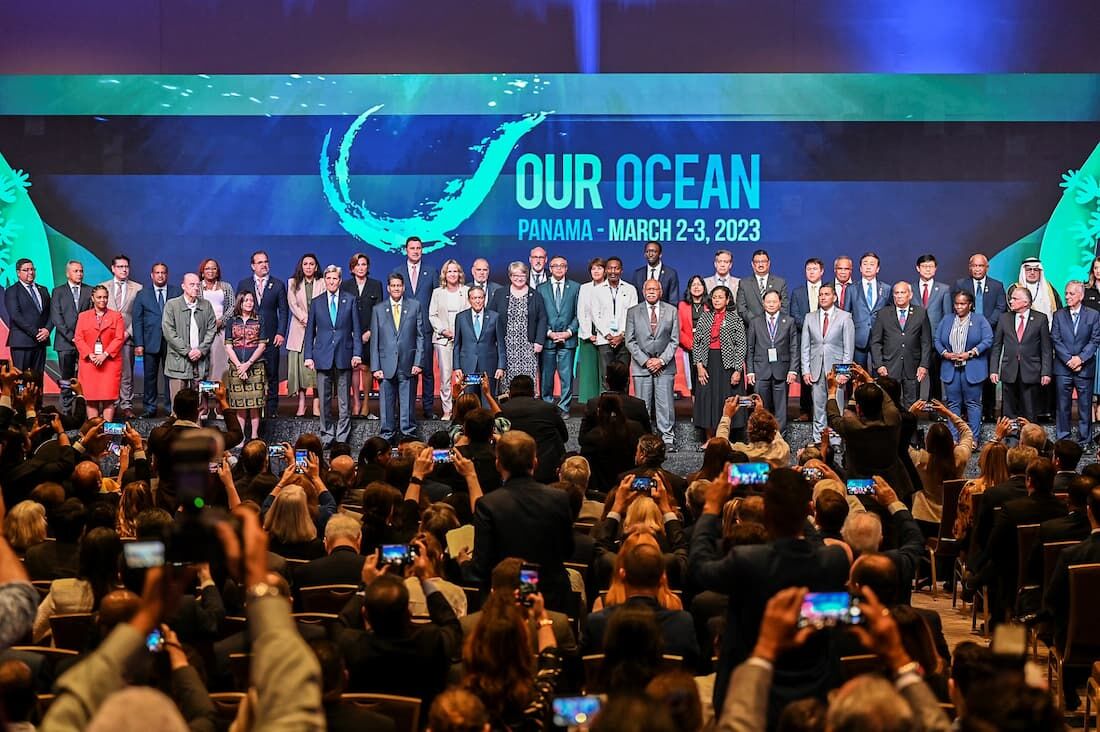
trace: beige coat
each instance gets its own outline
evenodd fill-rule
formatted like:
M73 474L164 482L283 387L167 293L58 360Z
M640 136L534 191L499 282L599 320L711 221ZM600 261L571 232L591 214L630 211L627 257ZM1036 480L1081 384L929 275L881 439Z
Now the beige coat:
M287 339L285 344L286 350L300 353L303 349L305 328L305 322L308 318L308 313L306 301L306 286L304 285L295 292L291 280L287 280L287 292L288 304L291 314L289 323ZM323 277L318 277L313 280L312 297L317 297L326 292Z

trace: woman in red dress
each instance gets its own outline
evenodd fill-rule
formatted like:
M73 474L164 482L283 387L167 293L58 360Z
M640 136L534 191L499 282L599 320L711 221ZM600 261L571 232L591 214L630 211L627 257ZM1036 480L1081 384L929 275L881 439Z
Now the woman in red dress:
M107 308L109 294L106 287L99 285L93 289L92 298L93 308L79 314L73 339L79 355L78 378L83 388L89 417L103 416L106 421L114 421L114 403L119 397L122 368L120 356L126 336L124 320L120 313Z

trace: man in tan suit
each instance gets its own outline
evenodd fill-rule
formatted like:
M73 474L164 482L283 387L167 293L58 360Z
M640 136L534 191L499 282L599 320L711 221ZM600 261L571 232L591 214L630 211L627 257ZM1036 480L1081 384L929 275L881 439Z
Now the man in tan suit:
M132 409L133 393L133 370L134 362L132 316L133 304L137 294L143 288L140 283L130 280L130 258L123 254L113 256L111 268L114 277L100 284L108 289L108 308L122 313L126 329L126 340L121 353L122 373L119 398L117 406L125 420L135 417Z

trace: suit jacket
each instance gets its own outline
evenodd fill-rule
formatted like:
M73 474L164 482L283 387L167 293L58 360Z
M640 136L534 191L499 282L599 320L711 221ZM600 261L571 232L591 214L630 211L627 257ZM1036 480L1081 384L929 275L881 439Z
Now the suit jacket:
M307 285L304 280L296 291L293 287L292 280L287 281L287 296L289 313L285 347L287 351L301 353L303 349L306 326L302 321L308 321L308 308L306 296ZM310 286L310 302L326 292L325 284L323 278L315 278ZM361 326L369 327L369 320L365 324L361 321ZM341 283L342 291L345 283Z
M574 552L573 521L568 495L564 491L546 486L527 476L507 479L500 488L485 495L477 504L474 515L475 539L472 568L476 580L487 586L493 569L502 559L515 556L540 565L540 587L548 608L566 612L569 605L571 589L564 565Z
M205 379L209 373L210 361L209 357L211 345L217 333L216 318L211 304L200 297L196 302L195 316L199 323L199 334L200 342L197 346L204 356L197 362L192 362L186 357L191 348L189 340L190 328L190 312L182 295L166 302L162 319L162 330L165 343L165 361L164 371L167 378L184 379Z
M127 331L128 340L133 337L132 322L132 311L137 294L143 289L143 285L131 279L126 280L123 301L120 305L116 297L115 281L113 278L100 284L106 287L109 293L108 302L108 309L120 312L123 316Z
M998 374L1002 381L1012 383L1019 381L1030 384L1038 384L1042 376L1050 376L1052 372L1052 358L1053 354L1049 328L1046 315L1034 310L1028 310L1022 340L1018 340L1016 334L1016 313L1006 312L1001 317L994 336L990 366L991 373Z
M352 547L339 546L326 556L311 560L308 564L294 568L292 575L294 586L298 588L332 584L345 584L360 585L362 568L366 558Z
M334 369L350 369L352 358L362 358L363 348L361 337L363 330L360 325L355 297L347 292L337 292L337 314L335 324L332 320L329 303L329 295L327 291L322 295L312 299L303 344L303 360L313 360L318 371Z
M650 376L651 372L644 365L649 358L658 357L665 365L660 375L673 375L677 372L675 355L678 345L679 318L677 306L661 301L657 302L657 328L655 333L651 332L649 303L644 301L628 310L626 317L625 338L625 345L631 356L631 376Z
M364 332L370 327L373 308L381 302L384 296L382 284L379 280L367 277L365 281L361 296L355 276L343 281L340 286L340 290L356 297L356 305L358 312L359 323Z
M736 306L737 297L740 283L740 278L736 277L729 273L724 284L730 290L731 294L730 301ZM708 293L721 284L716 275L712 275L703 279Z
M1002 315L1006 313L1008 309L1007 300L1004 287L1002 283L987 276L984 281L984 287L981 314L985 316L991 328L995 330ZM965 277L956 281L954 291L964 291L974 296L975 292L973 278ZM975 308L977 304L975 300Z
M695 669L699 668L700 653L694 620L689 612L682 610L670 610L662 608L654 597L640 595L628 597L624 603L606 608L588 615L586 619L583 652L587 654L603 653L604 649L604 639L607 627L611 619L620 609L629 608L647 609L654 613L661 632L664 653L683 656L685 669Z
M838 281L834 279L831 283L834 287L834 291L836 295L835 307L845 311L851 314L853 311L853 300L855 296L855 290L852 288L858 284L856 280L849 280L848 284L842 287ZM843 300L841 296L842 288L844 293Z
M1069 567L1076 565L1100 562L1100 534L1093 530L1089 536L1077 545L1063 550L1053 572L1044 596L1044 605L1054 618L1054 640L1059 646L1064 647L1070 612L1069 599Z
M992 346L994 336L993 331L986 319L976 314L972 314L965 342L966 350L977 349L978 356L967 360L961 371L968 384L979 384L984 382L988 376L989 368L989 351ZM954 315L943 319L935 333L934 348L939 355L952 351L950 336L955 320ZM946 383L952 383L960 370L951 361L943 360L940 365L940 379Z
M79 570L79 545L53 541L39 543L28 548L25 557L25 567L31 580L42 581L76 577Z
M555 405L533 397L512 397L501 405L501 414L511 422L511 429L525 432L535 440L538 452L538 464L533 477L541 483L555 482L557 469L564 455L568 433L560 411Z
M1066 516L1068 512L1065 504L1053 495L1032 494L1008 501L995 517L987 553L992 562L1005 607L1013 607L1017 588L1018 570L1018 542L1017 527L1026 524L1042 523L1047 520Z
M841 411L835 399L829 399L826 404L828 426L846 442L845 465L849 477L868 477L880 475L889 482L904 502L915 491L908 474L899 459L897 448L900 439L901 413L889 395L883 394L882 419L867 420L850 410Z
M497 313L486 308L482 310L482 326L480 338L477 337L473 324L473 311L469 308L457 314L455 325L453 349L453 368L468 374L488 373L491 379L496 370L506 368L505 333L504 321Z
M725 554L721 548L722 525L721 516L705 513L697 522L693 531L689 560L690 574L700 588L729 594L729 606L714 689L714 709L722 709L731 670L749 656L756 642L765 606L770 598L782 588L803 585L813 591L842 591L848 578L848 558L841 548L801 538L784 538L761 545L736 547ZM803 696L833 687L839 673L835 657L827 651L831 639L829 633L816 633L802 648L784 653L776 662L777 681L772 690L773 695L782 687Z
M54 344L54 350L58 352L70 352L75 350L74 338L77 319L79 313L92 307L91 296L93 288L85 284L80 284L78 302L74 302L71 290L67 281L53 289L50 299L50 322L55 331ZM156 326L159 333L159 319Z
M548 318L543 298L539 295L535 289L528 288L527 300L528 312L527 333L529 342L543 344L546 339ZM501 287L487 304L487 309L497 312L504 324L505 330L507 329L508 315L508 302L510 295L510 287Z
M434 268L427 265L422 258L419 264L418 274L415 291L410 279L407 259L394 271L404 278L406 287L405 288L404 298L413 300L419 303L423 318L423 322L419 324L422 336L430 338L432 330L428 315L429 308L433 291L439 286L439 272ZM431 354L425 354L430 358Z
M481 286L485 294L486 305L491 301L494 295L502 286L501 284L488 280L483 284L479 285L472 280L466 284L468 287Z
M256 299L257 310L259 314L262 327L260 337L267 342L267 353L274 347L274 336L279 335L286 336L288 324L289 309L286 286L284 282L269 273L263 293L256 294L256 281L254 276L247 277L239 282L236 291L238 295L244 292L251 292Z
M645 432L652 432L651 421L646 403L638 398L622 392L604 391L600 396L604 394L615 394L622 400L624 414L628 419L636 421L641 424ZM580 425L578 437L596 427L596 418L599 396L595 396L586 403L584 416Z
M1043 544L1068 541L1080 541L1088 537L1092 529L1085 510L1074 510L1063 516L1058 516L1045 520L1040 523L1038 538L1029 556L1029 561L1027 577L1030 584L1038 584L1042 582L1044 567L1044 555Z
M746 367L747 372L754 374L757 379L770 378L777 381L785 380L789 372L798 373L800 368L800 330L793 315L777 314L775 339L771 337L768 326L768 317L766 313L747 322L746 331L747 340ZM773 347L776 351L777 360L773 362L769 361L769 351Z
M988 559L985 549L989 546L989 540L992 533L996 515L1009 501L1026 496L1025 475L1012 475L1007 480L988 489L982 495L980 512L974 518L974 544L978 549L977 556L967 562L975 569L980 569Z
M41 310L38 309L32 297L22 282L17 280L4 291L5 308L8 314L8 347L13 348L33 349L38 348L46 349L48 341L39 342L36 338L37 330L51 328L51 300L49 292L44 286L34 283L33 286L37 291L42 304Z
M392 309L393 300L388 297L373 310L371 326L372 336L369 342L370 363L372 368L383 371L384 378L393 378L395 374L410 375L413 366L423 366L425 354L423 336L426 307L422 308L419 302L403 297L400 303L401 313L399 330L395 330Z
M756 275L754 273L741 281L736 298L736 309L743 319L747 321L764 314L762 298L759 289ZM789 313L790 305L787 288L787 284L784 278L773 275L769 272L766 278L766 289L774 289L779 291L781 299L781 312L785 314Z
M928 369L931 364L931 334L930 321L925 310L918 305L910 303L904 331L900 325L897 315L897 308L893 305L883 309L875 320L870 337L871 363L874 369L885 365L890 376L896 379L915 379L918 367Z
M804 282L790 292L790 300L789 313L795 320L797 328L801 331L805 319L807 315L816 310L818 304L816 299L812 303L810 299L809 284ZM822 281L819 286L826 283Z
M880 279L876 279L877 291L873 308L867 300L862 278L852 281L853 288L846 293L851 297L851 310L855 328L855 346L859 349L867 349L869 340L871 329L878 313L884 308L893 307L892 292L891 286Z
M155 288L151 285L143 288L137 293L132 306L132 331L133 345L144 349L151 354L160 354L164 349L162 324L163 320L163 309L157 300ZM182 296L181 286L166 284L165 303L171 299ZM232 305L228 302L225 307L231 310Z
M662 261L660 265L659 280L662 290L661 300L668 303L676 303L681 299L682 295L677 271ZM634 286L640 302L643 298L644 283L649 279L649 265L636 268L630 281Z
M566 279L563 283L562 299L560 308L555 304L554 279L552 277L537 288L537 292L542 296L547 319L547 331L570 331L573 335L564 341L564 348L576 348L578 341L577 335L579 330L578 313L578 299L580 284L574 281ZM554 348L554 343L544 335L545 348Z
M1054 312L1051 333L1051 340L1054 351L1053 368L1054 375L1069 376L1073 373L1066 364L1072 356L1078 356L1084 362L1077 374L1088 379L1094 378L1096 365L1095 354L1100 345L1100 312L1081 305L1076 334L1075 334L1069 308L1063 308Z
M802 330L800 348L802 376L809 374L814 382L821 380L824 373L838 363L851 363L854 357L855 337L854 323L850 314L834 306L830 315L829 328L823 341L820 313L805 319Z
M912 284L913 302L926 310L934 334L938 328L940 322L946 318L952 318L954 315L952 297L952 289L948 284L933 280L931 284L927 306L922 301L921 282L919 278Z

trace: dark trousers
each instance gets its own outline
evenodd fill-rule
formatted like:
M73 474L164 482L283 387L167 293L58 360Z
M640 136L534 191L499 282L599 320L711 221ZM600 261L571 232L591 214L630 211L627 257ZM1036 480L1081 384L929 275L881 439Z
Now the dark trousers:
M760 395L764 407L776 417L781 432L786 426L788 418L788 385L785 379L777 379L757 377L754 389L756 393Z
M1076 438L1080 441L1088 440L1091 435L1091 403L1094 378L1092 374L1083 375L1082 370L1068 375L1055 375L1054 382L1057 392L1056 431L1057 439L1071 438L1071 414L1073 397L1072 390L1077 389L1078 425Z
M267 380L267 392L266 407L264 417L269 418L277 416L280 382L279 374L280 354L281 348L269 343L264 351L263 358Z
M59 377L62 382L60 392L60 407L63 414L71 414L74 406L74 395L67 382L76 377L77 373L79 355L76 350L64 350L58 352Z
M421 389L421 400L423 411L426 417L434 412L434 393L435 389L434 366L434 351L430 328L427 333L422 336L424 359L422 366L422 372L419 378ZM413 404L415 404L415 394L417 377L410 377L410 388L413 394Z
M143 407L145 413L156 413L158 398L164 404L167 411L171 412L171 405L169 398L168 380L163 374L165 356L164 352L155 353L145 350L142 357L143 373Z
M625 345L625 341L617 348L613 348L610 344L598 345L597 347L604 373L606 373L607 366L611 361L616 360L622 363L629 365L630 361L630 355Z
M866 369L870 371L869 360L870 353L869 348L862 348L856 347L854 350L853 362L857 363Z
M1013 419L1018 416L1024 417L1030 421L1035 422L1040 394L1039 383L1026 383L1018 379L1013 382L1001 381L1002 389L1002 415Z
M21 371L34 370L34 383L38 386L40 398L46 359L46 345L30 348L10 348L11 364Z

